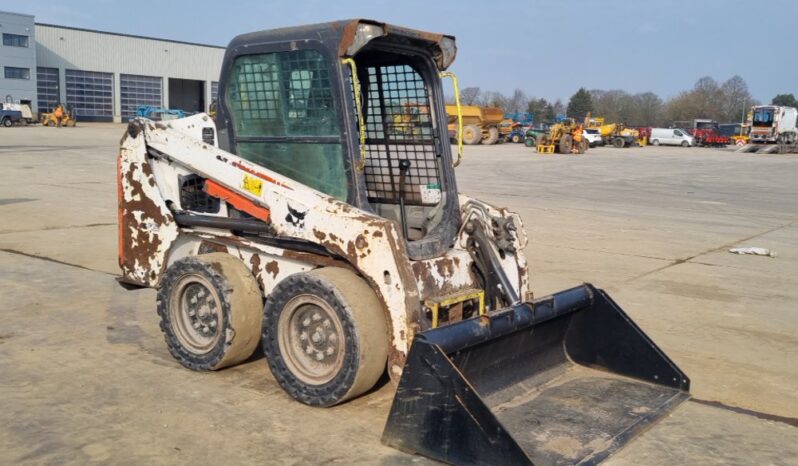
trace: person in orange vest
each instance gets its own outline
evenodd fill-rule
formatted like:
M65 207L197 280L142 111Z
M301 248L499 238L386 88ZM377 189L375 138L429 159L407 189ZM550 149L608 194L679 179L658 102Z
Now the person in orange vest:
M61 127L62 125L62 119L64 114L62 105L57 105L53 112L57 123L57 127Z

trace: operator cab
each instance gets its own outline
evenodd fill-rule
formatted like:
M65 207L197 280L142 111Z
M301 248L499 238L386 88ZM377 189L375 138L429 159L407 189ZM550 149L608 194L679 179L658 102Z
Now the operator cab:
M217 125L222 148L349 204L396 222L400 231L404 230L409 256L415 260L437 256L451 246L460 225L458 202L439 73L453 61L455 49L453 37L421 32L366 20L354 20L259 32L235 37L226 51L220 85Z

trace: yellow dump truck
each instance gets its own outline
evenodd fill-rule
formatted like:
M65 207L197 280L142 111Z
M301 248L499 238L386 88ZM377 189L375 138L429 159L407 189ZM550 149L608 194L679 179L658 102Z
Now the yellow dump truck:
M501 125L504 119L504 112L501 108L493 107L467 106L461 106L461 110L463 125L463 142L470 145L482 143L488 145L497 143L500 139ZM457 107L454 105L446 105L446 110L448 117L448 127L451 138L457 138Z

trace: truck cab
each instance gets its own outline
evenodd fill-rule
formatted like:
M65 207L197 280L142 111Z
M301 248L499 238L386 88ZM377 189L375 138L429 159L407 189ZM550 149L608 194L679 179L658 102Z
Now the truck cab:
M791 144L798 141L798 130L796 127L798 114L798 110L792 107L784 107L772 106L756 106L752 108L751 115L751 126L750 139L752 143L780 143Z

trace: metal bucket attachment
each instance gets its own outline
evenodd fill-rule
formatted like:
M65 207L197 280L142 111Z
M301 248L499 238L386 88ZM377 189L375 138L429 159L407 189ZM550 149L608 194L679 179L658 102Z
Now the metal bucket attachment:
M382 438L384 444L453 464L526 464L549 465L598 463L689 397L689 379L630 319L603 291L587 284L529 303L520 304L488 316L466 320L417 335L411 348Z

